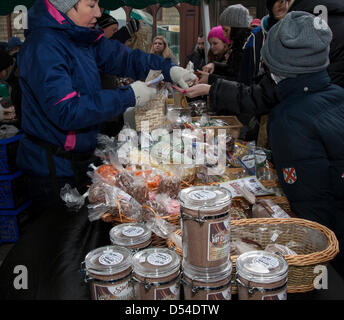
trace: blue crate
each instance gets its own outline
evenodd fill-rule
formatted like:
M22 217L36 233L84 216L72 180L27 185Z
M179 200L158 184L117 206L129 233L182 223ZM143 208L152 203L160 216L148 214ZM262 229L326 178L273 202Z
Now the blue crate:
M0 210L0 243L5 242L15 242L19 240L20 232L19 233L19 228L18 215L28 208L31 204L33 202L29 201L28 201L16 210Z
M30 200L27 186L24 177L23 172L19 171L15 173L10 175L0 175L0 209L13 209L17 208L27 201Z
M18 170L16 163L16 156L20 138L23 136L23 133L20 133L12 137L4 139L0 139L0 174L7 174L12 173Z

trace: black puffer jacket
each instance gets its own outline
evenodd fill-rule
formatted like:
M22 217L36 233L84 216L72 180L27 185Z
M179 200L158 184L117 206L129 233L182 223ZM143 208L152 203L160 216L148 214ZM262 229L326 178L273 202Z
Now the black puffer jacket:
M188 60L192 62L194 65L194 70L202 70L203 67L206 63L204 50L200 50L197 48L188 56Z
M217 79L215 83L212 85L209 93L210 107L212 111L219 115L236 115L243 124L251 127L250 122L254 116L260 116L267 113L279 102L275 92L276 83L271 78L269 73L266 72L258 84L254 84L250 86L246 86L245 84L234 81L230 81L222 79Z
M322 5L327 8L328 16L328 23L333 33L333 39L331 43L330 50L330 64L328 70L332 82L344 88L344 38L343 34L344 26L344 0L295 0L291 7L290 7L289 11L304 11L315 14L314 10L318 5Z

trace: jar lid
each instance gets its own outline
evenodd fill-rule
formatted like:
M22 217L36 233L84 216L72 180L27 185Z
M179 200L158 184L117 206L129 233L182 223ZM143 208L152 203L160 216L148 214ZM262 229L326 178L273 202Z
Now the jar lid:
M192 280L196 281L205 282L217 282L223 280L227 278L231 279L232 267L232 262L230 258L226 263L216 267L206 268L197 267L189 264L184 258L182 264L183 268L183 272L186 276Z
M138 275L143 277L152 278L158 278L165 277L171 275L176 272L180 269L180 258L178 254L174 251L168 248L150 248L139 251L133 257L133 272Z
M131 251L126 248L118 246L105 246L93 250L88 253L85 258L85 267L88 272L99 275L111 275L119 273L128 269L131 265Z
M109 233L111 242L116 245L119 245L127 247L134 246L143 243L147 242L151 237L151 232L144 223L123 223L112 228Z
M225 188L217 186L197 186L184 189L179 193L179 198L182 207L192 210L199 211L215 211L230 205L231 203L232 195L230 191Z
M288 269L288 264L286 260L281 256L276 254L264 251L251 251L242 254L237 258L236 263L236 268L238 275L247 280L259 283L271 283L279 281L283 279L287 275Z

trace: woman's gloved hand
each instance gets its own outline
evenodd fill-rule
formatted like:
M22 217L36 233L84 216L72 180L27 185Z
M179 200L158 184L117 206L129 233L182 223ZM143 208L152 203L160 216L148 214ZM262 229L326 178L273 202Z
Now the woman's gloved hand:
M149 102L151 100L152 100L157 93L157 89L152 87L147 86L144 82L140 81L136 81L129 86L131 86L133 90L135 95L136 103L135 107L138 107L143 106Z
M194 84L194 83L197 78L195 74L188 70L181 67L175 66L173 66L170 70L170 76L173 82L179 86L181 88L186 89Z

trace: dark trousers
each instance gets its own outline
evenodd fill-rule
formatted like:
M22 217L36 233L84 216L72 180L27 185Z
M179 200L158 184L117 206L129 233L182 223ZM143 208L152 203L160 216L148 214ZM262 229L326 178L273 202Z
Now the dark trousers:
M54 208L60 205L65 205L60 197L57 199L53 188L52 181L51 177L45 177L29 175L26 175L25 178L30 198L32 201L32 205L30 210L33 217L37 217L43 213L49 211L49 208ZM68 183L73 189L76 186L75 177L62 177L64 178L56 177L58 191Z

